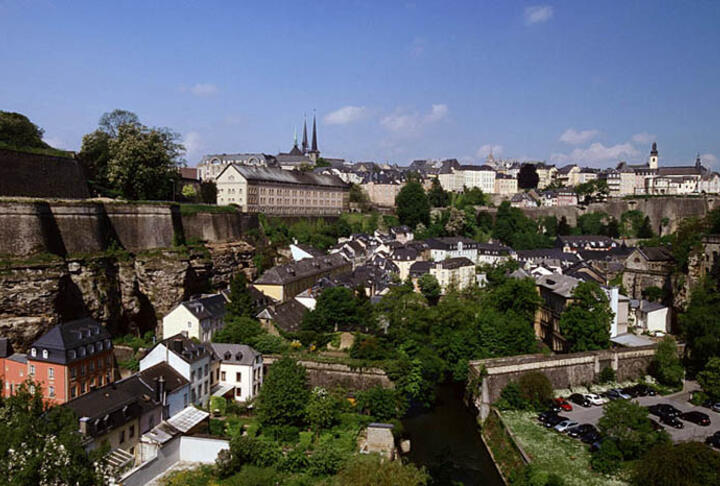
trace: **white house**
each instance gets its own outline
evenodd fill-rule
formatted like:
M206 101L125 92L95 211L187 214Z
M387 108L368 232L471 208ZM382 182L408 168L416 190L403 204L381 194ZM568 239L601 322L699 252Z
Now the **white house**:
M156 344L140 361L140 371L142 372L160 363L166 363L189 382L189 402L198 405L205 405L208 401L211 389L215 382L214 378L210 372L212 365L212 352L208 344L194 342L182 334L178 334Z
M162 337L166 339L180 333L184 333L190 338L194 338L204 342L210 342L215 333L224 327L224 320L227 299L221 294L208 295L182 302L172 309L163 319Z
M213 395L219 395L224 396L231 395L236 401L245 402L254 398L258 393L263 381L263 362L262 355L248 345L235 344L213 343L211 345L216 357L219 361L219 366L215 368L215 380L218 384Z
M466 237L440 237L436 238L430 238L425 241L430 249L430 256L433 261L442 261L449 258L455 258L464 257L470 259L473 263L477 262L478 254L478 242Z
M145 384L155 390L158 397L162 402L164 407L162 418L165 419L172 417L188 406L190 402L190 385L188 380L186 379L165 362L162 362L138 372L136 376Z
M652 334L657 333L667 333L670 329L670 316L668 307L658 303L648 301L644 300L632 300L630 304L635 326Z

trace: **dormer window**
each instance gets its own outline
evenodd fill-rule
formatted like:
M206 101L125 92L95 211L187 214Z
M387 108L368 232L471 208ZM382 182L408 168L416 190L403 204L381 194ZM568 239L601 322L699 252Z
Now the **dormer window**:
M80 357L85 356L86 352L85 347L82 347L82 345L79 349L79 355L82 356Z
M70 350L69 353L69 358L71 359L75 359L77 355L76 351L74 350Z
M94 351L94 346L95 345L91 344L89 345L88 346L88 354L92 354Z
M31 355L32 357L36 357L37 356L37 352L36 348L31 348Z
M102 351L103 347L103 343L102 342L98 342L96 345L97 351Z
M48 351L45 349L42 350L42 355L43 359L48 359Z

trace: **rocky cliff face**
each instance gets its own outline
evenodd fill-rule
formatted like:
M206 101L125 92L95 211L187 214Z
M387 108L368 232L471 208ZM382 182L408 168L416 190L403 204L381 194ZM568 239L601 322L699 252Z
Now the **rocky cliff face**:
M113 334L120 335L133 330L145 331L154 329L165 314L180 302L195 294L226 288L235 272L242 271L253 279L255 271L252 260L255 249L244 241L190 248L156 250L135 255L104 255L58 259L45 262L4 262L0 270L0 336L11 338L16 348L22 349L58 322L88 315L107 325Z

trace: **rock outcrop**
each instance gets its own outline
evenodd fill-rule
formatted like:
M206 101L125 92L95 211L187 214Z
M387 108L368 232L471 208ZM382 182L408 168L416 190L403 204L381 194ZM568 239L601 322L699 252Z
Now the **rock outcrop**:
M17 349L22 349L57 322L89 315L106 325L115 336L133 330L145 331L155 329L162 316L183 300L194 294L226 288L235 272L242 271L253 279L255 271L252 260L254 248L246 242L238 242L156 250L134 254L121 253L50 259L46 261L5 261L0 268L0 336L9 337Z

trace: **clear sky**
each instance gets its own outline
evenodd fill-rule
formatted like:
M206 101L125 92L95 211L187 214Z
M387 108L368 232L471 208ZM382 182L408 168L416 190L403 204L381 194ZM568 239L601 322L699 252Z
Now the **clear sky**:
M195 165L203 153L288 151L291 147L294 128L301 130L304 115L317 111L320 149L325 156L406 163L414 159L454 157L471 162L481 161L493 146L495 156L577 163L598 167L613 165L619 160L645 161L652 140L658 141L662 164L690 164L698 151L706 163L720 170L720 1L589 1L573 0L542 3L511 1L271 1L217 2L0 0L0 109L24 113L46 130L46 140L59 148L79 150L82 135L95 129L100 114L118 107L136 112L146 125L171 127L184 137L189 165Z

